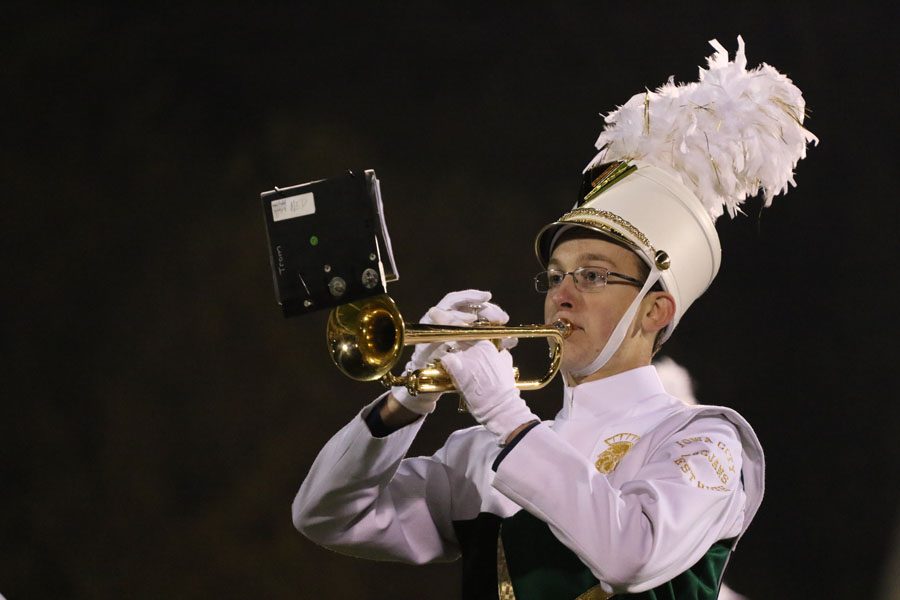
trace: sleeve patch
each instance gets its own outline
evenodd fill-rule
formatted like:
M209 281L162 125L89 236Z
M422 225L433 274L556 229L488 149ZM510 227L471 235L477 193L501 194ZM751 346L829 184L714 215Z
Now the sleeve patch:
M731 491L731 484L739 476L731 449L725 441L712 439L706 436L697 436L675 441L675 455L674 464L687 482L698 489L723 492Z

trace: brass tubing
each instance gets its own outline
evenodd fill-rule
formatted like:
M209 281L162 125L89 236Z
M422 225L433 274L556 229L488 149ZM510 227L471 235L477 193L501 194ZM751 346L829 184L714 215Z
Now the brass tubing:
M569 333L570 325L566 322L562 322L558 325L527 325L506 327L500 326L472 327L413 325L408 326L404 336L404 345L452 341L498 340L504 338L547 338L550 349L550 364L545 374L538 379L516 381L516 387L521 390L529 391L540 389L548 384L558 372L562 353L562 342ZM445 392L456 391L450 378L437 361L434 365L400 376L388 374L381 379L386 388L404 384L414 394L421 392Z
M381 380L385 386L405 385L413 395L420 392L441 392L456 391L449 376L441 367L439 362L410 374L395 376L389 372L399 360L403 346L427 343L459 341L497 340L505 338L547 338L550 348L550 364L546 373L539 379L517 381L516 388L523 390L535 390L544 387L557 373L560 365L563 341L571 332L571 325L563 319L551 325L531 325L511 326L491 325L464 327L421 324L405 325L393 300L386 294L335 308L328 318L327 338L332 359L338 368L351 378L362 381Z

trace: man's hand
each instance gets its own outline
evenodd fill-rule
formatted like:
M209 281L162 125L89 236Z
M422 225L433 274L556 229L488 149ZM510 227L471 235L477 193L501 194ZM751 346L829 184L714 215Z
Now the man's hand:
M462 326L471 325L477 318L485 319L494 323L505 324L509 318L508 314L495 304L490 303L491 292L476 290L464 290L449 293L423 316L419 323L426 324ZM412 396L404 386L396 386L391 389L391 396L400 406L417 415L429 414L435 409L440 393L422 393ZM420 369L440 359L447 353L448 343L436 342L416 345L410 361L406 365L405 371L410 372ZM398 418L402 421L409 419L410 415L402 411L396 406L390 406L390 399L382 411L383 416L390 418ZM480 305L478 312L465 310L470 305Z
M501 445L506 444L526 424L539 420L526 405L515 385L512 356L505 350L499 350L490 341L479 341L467 349L458 352L446 354L441 361L457 387L464 397L470 411L476 420L497 436Z

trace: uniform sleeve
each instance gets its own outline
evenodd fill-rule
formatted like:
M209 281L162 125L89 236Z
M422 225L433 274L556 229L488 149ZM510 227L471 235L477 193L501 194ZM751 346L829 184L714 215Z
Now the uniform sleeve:
M658 447L632 479L616 486L587 459L580 455L551 429L542 425L533 429L500 464L493 484L496 489L548 524L556 537L579 556L598 578L618 592L641 592L666 582L694 565L716 541L738 535L742 528L745 497L741 485L741 447L736 429L724 419L702 418L692 422Z
M295 527L312 541L338 552L364 558L420 563L455 559L459 553L450 517L450 488L445 468L439 453L432 457L403 458L424 419L379 438L374 437L363 420L377 401L367 407L332 438L319 453L293 502L292 515Z

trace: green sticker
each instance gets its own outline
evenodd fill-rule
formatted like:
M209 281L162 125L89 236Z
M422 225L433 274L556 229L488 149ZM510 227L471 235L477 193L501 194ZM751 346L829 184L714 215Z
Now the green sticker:
M314 235L310 237L309 241L312 246L317 246L319 242L319 240L317 236Z

